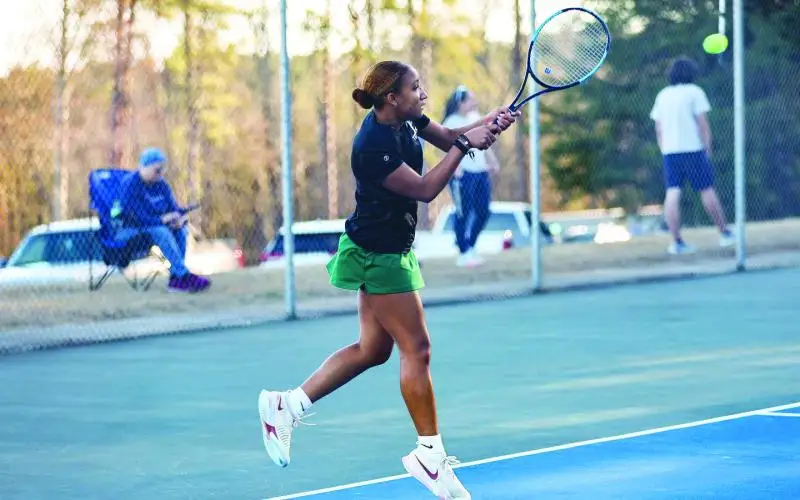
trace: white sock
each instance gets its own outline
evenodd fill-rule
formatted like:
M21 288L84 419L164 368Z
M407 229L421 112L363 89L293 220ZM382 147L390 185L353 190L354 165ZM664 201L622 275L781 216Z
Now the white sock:
M302 388L300 387L293 390L288 393L288 407L291 413L296 417L302 417L312 406L312 402Z
M441 435L437 435L433 436L418 436L418 450L427 453L444 454L445 452L442 441Z

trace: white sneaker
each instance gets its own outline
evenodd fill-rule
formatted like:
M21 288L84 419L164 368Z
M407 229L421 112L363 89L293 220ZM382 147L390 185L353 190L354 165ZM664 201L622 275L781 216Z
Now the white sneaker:
M459 463L455 457L447 456L443 453L439 454L421 452L416 449L402 458L403 466L409 474L420 482L441 500L471 500L471 494L466 490L453 471L452 466Z
M685 243L680 243L674 242L669 245L668 250L667 250L669 254L676 255L686 255L693 254L697 251L694 247Z
M459 256L456 261L456 265L459 267L466 267L470 268L475 267L482 265L485 261L479 256L475 253L474 249L471 249L460 255Z
M291 435L293 431L301 422L302 417L294 417L288 409L288 392L273 392L261 390L258 402L262 434L264 445L270 457L274 463L281 467L289 466L290 460Z
M469 265L469 254L467 253L462 253L464 254L459 254L459 255L456 260L456 266L459 267L468 267Z
M479 266L484 264L485 263L485 259L478 255L475 249L471 248L468 252L471 264L475 266Z
M719 243L720 247L725 248L733 246L736 242L735 237L733 231L727 231L725 234L721 234Z

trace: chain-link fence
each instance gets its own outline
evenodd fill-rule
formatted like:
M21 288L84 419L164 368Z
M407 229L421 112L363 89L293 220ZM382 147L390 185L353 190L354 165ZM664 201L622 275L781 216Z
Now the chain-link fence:
M375 60L397 58L418 67L429 97L426 113L438 122L459 123L511 101L521 81L531 28L528 2L511 0L394 2L350 1L346 10L327 1L308 9L292 5L288 14L291 95L294 273L287 274L281 183L280 13L275 2L237 1L172 3L125 0L36 0L9 12L25 29L12 32L4 46L0 94L0 251L6 260L0 272L0 326L6 347L84 341L239 324L283 317L290 308L303 315L355 308L353 295L330 286L325 265L335 250L355 201L350 158L353 137L365 113L349 96L362 74ZM733 49L715 57L702 52L702 38L718 29L718 2L638 0L634 2L582 2L606 17L612 32L612 52L602 71L583 87L543 97L538 104L539 221L531 221L530 106L519 124L500 137L490 154L463 163L456 179L431 204L420 204L415 245L427 286L422 295L429 301L451 301L529 293L535 284L548 288L730 270L736 265L735 246L727 246L708 213L709 200L685 188L679 203L683 241L695 250L674 255L664 208L666 174L651 113L673 59L684 54L698 67L696 82L710 101L713 180L728 225L735 227ZM778 2L745 2L746 246L749 266L794 265L800 230L800 122L798 110L797 4ZM166 155L164 178L172 194L135 187L157 167L140 168L141 153L152 146ZM202 281L175 282L183 267L209 279L212 285L200 293L170 293L204 288ZM444 153L424 144L426 170L435 167ZM567 2L537 3L538 20ZM295 281L296 302L286 300L286 275ZM174 224L162 216L196 204ZM538 235L542 253L532 250L532 231ZM140 201L123 200L123 192L140 193ZM726 32L733 42L730 4ZM128 238L111 237L124 228ZM142 229L160 225L158 234ZM541 284L532 280L541 268Z

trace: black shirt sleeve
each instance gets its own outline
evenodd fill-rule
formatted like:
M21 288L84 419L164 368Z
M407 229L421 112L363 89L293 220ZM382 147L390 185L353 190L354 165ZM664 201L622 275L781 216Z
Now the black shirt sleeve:
M422 117L412 120L412 123L414 127L418 130L422 130L426 128L429 124L431 120L430 119L427 115L423 114Z

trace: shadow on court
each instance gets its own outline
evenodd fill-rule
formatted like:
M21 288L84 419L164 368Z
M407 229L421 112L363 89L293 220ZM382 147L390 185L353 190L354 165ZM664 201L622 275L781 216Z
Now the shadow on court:
M294 388L332 351L353 339L357 328L355 316L319 320L36 353L0 358L0 498L259 499L403 473L399 458L415 445L415 434L399 393L397 353L387 365L367 373L315 407L314 427L302 427L294 434L293 463L283 471L272 465L262 447L256 402L260 388ZM623 287L430 309L428 314L433 340L433 371L443 435L448 452L464 462L800 401L800 340L796 333L800 270L752 273L701 280ZM686 455L705 448L702 436L692 431L677 441L621 441L613 446L638 448L627 456L637 463L653 462L648 448L661 458L674 456L677 469ZM592 472L571 466L572 459L560 462L554 456L513 467L536 468L542 480L524 476L532 492L542 492L564 481L590 481ZM711 443L756 442L771 418L759 417L696 430L734 435ZM464 469L464 482L486 492L494 475ZM589 467L610 455L586 446L580 458ZM746 459L736 471L757 471L756 462ZM667 490L649 490L642 498L666 498ZM678 485L708 493L705 482ZM798 425L781 428L794 439L796 451ZM634 469L614 468L621 481ZM724 480L721 471L707 476L712 483ZM676 487L670 480L658 487Z

